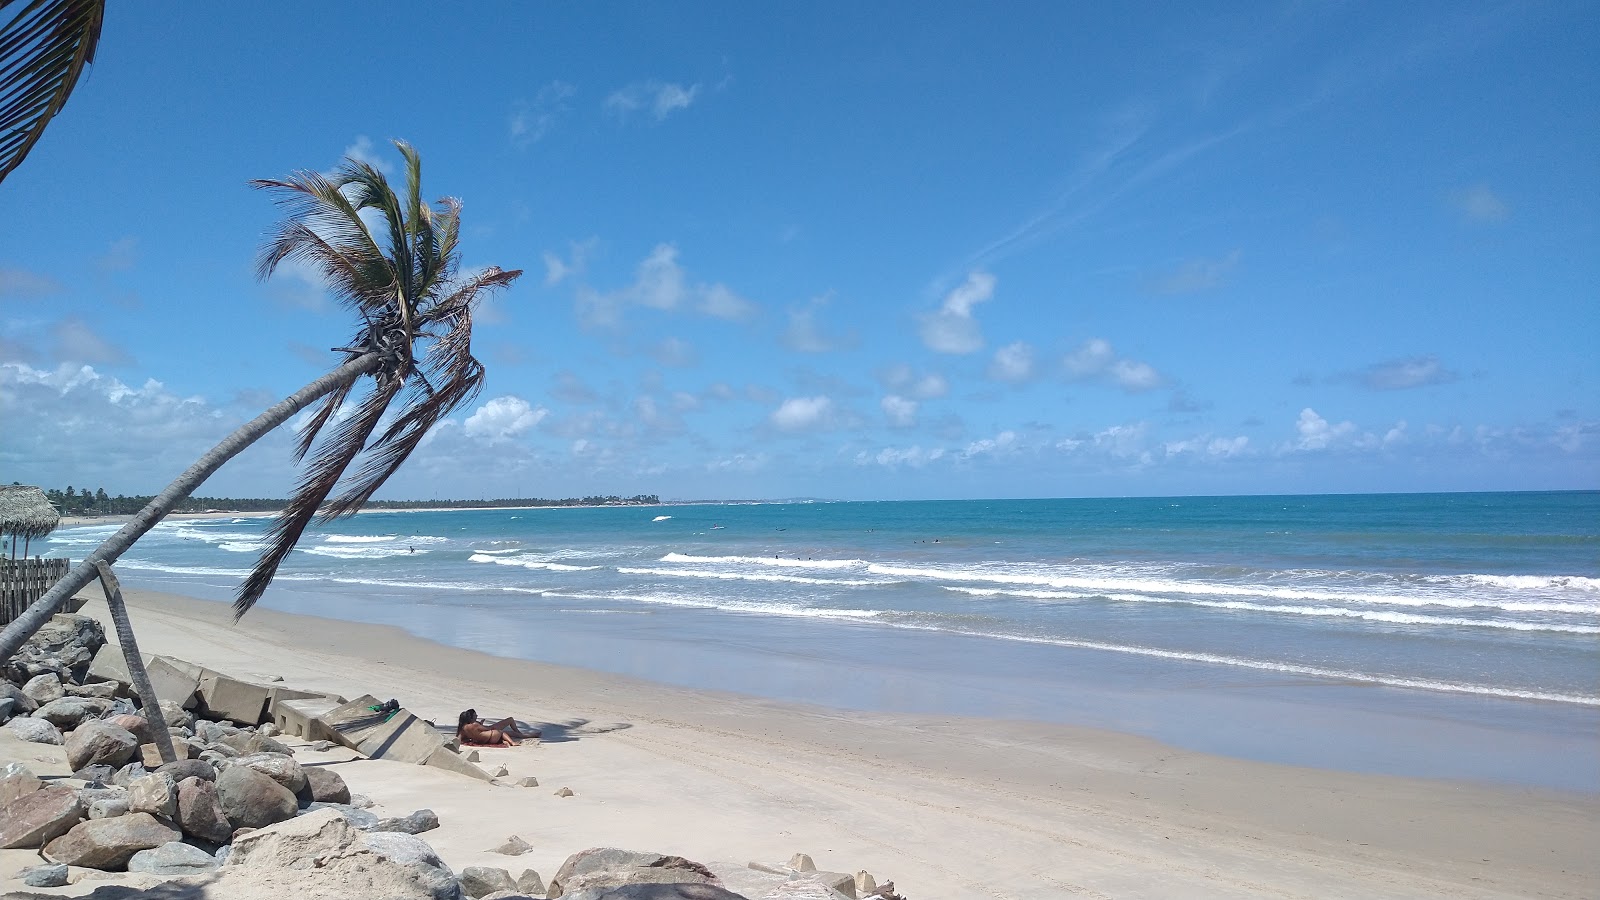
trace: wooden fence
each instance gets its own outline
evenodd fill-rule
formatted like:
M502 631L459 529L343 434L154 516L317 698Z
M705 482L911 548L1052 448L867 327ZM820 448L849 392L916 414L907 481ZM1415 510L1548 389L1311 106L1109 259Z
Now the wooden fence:
M52 586L69 572L72 561L62 558L41 558L12 560L8 558L0 558L0 627L10 623Z

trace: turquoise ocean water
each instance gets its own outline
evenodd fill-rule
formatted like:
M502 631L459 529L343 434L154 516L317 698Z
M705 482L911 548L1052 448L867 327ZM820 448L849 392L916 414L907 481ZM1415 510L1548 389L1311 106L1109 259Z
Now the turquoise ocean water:
M1066 721L1136 731L1206 749L1349 768L1429 774L1428 753L1448 756L1437 773L1600 787L1581 748L1600 734L1600 492L741 504L363 514L307 536L264 602L278 609L401 626L440 641L508 655L607 669L662 681L834 705ZM253 560L266 519L166 522L145 538L117 566L132 584L225 600ZM94 525L57 531L49 553L79 557L116 527ZM1448 744L1470 740L1503 762L1485 768ZM1544 753L1571 755L1542 775L1517 775ZM1338 724L1358 745L1316 736ZM1361 734L1384 737L1379 746L1359 747Z

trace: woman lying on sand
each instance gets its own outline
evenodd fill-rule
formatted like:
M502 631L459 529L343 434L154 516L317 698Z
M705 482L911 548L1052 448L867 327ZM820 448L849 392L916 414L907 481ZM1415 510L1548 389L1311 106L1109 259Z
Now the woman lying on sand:
M475 709L467 709L459 715L457 735L463 743L487 746L519 746L523 739L539 737L539 731L524 735L518 729L514 719L509 717L493 723L485 724L481 722Z

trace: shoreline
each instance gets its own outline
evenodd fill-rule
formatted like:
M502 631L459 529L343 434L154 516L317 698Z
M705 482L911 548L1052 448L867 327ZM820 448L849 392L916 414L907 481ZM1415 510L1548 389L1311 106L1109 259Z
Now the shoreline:
M363 515L389 513L427 513L471 511L569 509L636 508L648 509L671 505L694 505L686 504L655 503L651 504L590 505L583 504L538 506L452 507L421 507L397 509L365 508L356 511L355 515ZM165 516L159 521L178 520L207 520L241 518L268 518L278 515L282 510L235 512L231 511L175 512ZM62 516L57 527L62 528L78 527L102 524L121 524L133 519L133 514L114 514L101 516Z
M452 866L505 863L482 852L515 830L536 844L528 864L547 874L568 854L588 845L673 851L697 860L777 860L808 851L822 868L867 869L919 900L942 897L1135 896L1584 896L1600 873L1589 847L1600 837L1600 798L1589 794L1310 769L1186 751L1150 739L1084 727L970 717L858 712L671 686L588 669L500 657L435 643L394 628L258 609L237 626L229 625L226 604L152 591L127 591L141 648L240 673L267 672L308 687L397 697L420 716L446 722L463 706L555 724L569 739L485 756L549 787L570 786L579 796L552 805L548 790L512 794L485 823L447 814L450 797L430 798L446 825L429 836ZM104 605L92 589L84 613L104 619ZM559 723L589 722L567 733Z

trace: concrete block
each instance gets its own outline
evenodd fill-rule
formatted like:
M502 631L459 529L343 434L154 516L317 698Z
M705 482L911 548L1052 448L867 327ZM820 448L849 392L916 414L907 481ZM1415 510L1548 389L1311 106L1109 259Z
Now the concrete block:
M421 764L442 769L485 781L491 781L489 774L481 768L443 746L439 746Z
M179 704L185 709L192 709L198 705L197 692L201 670L180 660L162 656L153 656L146 661L146 670L158 699L171 701Z
M117 696L133 697L132 682L126 664L124 655L120 647L107 643L98 651L85 675L85 681L90 683L111 682L117 684Z
M300 737L307 741L334 740L334 732L320 721L320 717L334 710L343 704L324 698L308 698L304 699L288 699L269 703L269 710L276 725L283 734Z
M200 707L202 714L210 718L227 720L243 725L255 726L263 722L270 691L268 687L247 682L210 670L206 670L199 680L198 688L201 699Z
M435 750L443 747L444 740L437 730L408 711L401 709L390 718L369 731L356 747L357 751L371 759L385 759L422 765Z
M380 701L370 695L363 695L314 717L328 739L332 740L351 749L358 749L360 743L371 730L384 722L384 717L374 712L371 707L379 705Z

